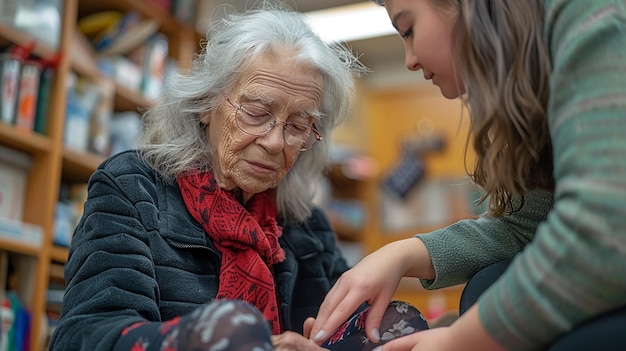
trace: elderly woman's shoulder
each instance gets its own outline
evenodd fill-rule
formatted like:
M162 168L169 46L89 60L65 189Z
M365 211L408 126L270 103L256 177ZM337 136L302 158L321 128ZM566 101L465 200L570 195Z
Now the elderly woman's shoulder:
M100 164L98 171L102 170L115 176L135 174L152 174L153 170L142 160L141 156L137 150L127 150L113 155Z

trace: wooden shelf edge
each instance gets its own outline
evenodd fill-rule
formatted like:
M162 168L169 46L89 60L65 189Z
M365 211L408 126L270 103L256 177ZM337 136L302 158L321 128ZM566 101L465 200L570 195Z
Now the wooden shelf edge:
M129 88L118 83L116 83L115 88L115 106L116 110L127 111L136 111L141 112L141 110L149 107L153 105L154 101L146 97L138 91Z
M0 250L5 250L11 252L19 253L31 256L39 256L43 247L43 241L44 234L41 226L15 219L10 218L0 217Z
M161 30L170 34L176 34L187 28L194 29L186 24L178 22L171 14L163 10L157 6L146 1L126 0L111 0L104 2L79 0L79 15L114 9L120 11L134 11L147 18L159 18Z
M0 122L0 144L7 146L32 154L40 154L48 152L50 150L52 143L49 137L30 131L22 130L10 125Z
M75 150L65 147L63 150L63 178L72 182L87 182L90 176L105 159L104 157L92 153Z
M42 247L41 245L30 243L17 239L1 236L3 234L0 234L0 250L24 255L34 257L39 257Z
M67 262L68 255L70 250L66 247L62 247L57 245L53 245L51 249L51 260L57 262L63 263Z
M19 29L13 27L4 23L0 23L0 37L9 42L17 45L27 47L33 43L35 43L35 48L34 46L33 53L38 56L49 58L55 56L57 52L57 50L24 32Z

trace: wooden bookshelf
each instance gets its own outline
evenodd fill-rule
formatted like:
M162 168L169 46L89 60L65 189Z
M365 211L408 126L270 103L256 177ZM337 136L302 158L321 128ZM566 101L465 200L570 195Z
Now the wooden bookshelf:
M32 55L42 58L52 59L60 55L60 60L55 72L52 88L51 104L48 109L47 130L42 134L22 130L0 122L0 145L24 153L32 159L32 164L28 172L22 221L39 226L44 230L41 245L0 237L0 252L5 252L15 266L20 278L17 294L32 314L31 337L31 351L46 350L47 326L45 320L47 307L46 294L50 280L59 281L59 266L66 262L68 255L68 248L53 244L55 208L62 183L73 184L84 184L102 161L104 157L88 152L74 150L64 146L64 129L67 96L66 87L69 74L75 74L96 84L110 84L114 90L113 109L117 111L138 110L149 106L154 102L136 92L115 83L109 78L99 72L95 56L88 52L77 37L77 19L87 14L103 10L135 11L145 18L157 18L159 23L159 31L167 37L170 46L169 54L183 69L189 67L193 56L199 48L198 35L191 26L178 22L168 13L157 7L147 0L116 0L102 1L80 0L64 0L60 8L61 22L59 48L54 48L11 26L0 23L0 47L6 48L15 45L26 47L34 44Z

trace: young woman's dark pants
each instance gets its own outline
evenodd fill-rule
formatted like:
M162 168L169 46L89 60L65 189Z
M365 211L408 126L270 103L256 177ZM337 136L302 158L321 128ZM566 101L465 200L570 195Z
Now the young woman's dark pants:
M591 350L614 351L622 351L626 350L626 306L614 310L591 319L579 325L570 332L564 335L555 342L548 350L551 351L587 351ZM487 267L475 274L468 282L462 294L460 304L460 315L466 311L476 302L478 298L492 283L496 281L507 268L512 260L506 260Z

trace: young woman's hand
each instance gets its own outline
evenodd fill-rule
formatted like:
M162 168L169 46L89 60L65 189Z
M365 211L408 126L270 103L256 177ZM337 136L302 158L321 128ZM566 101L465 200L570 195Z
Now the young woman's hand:
M304 336L295 332L287 331L278 335L274 335L271 337L273 346L276 351L322 351L324 350L329 351L326 349L322 348L308 339Z
M305 323L310 339L319 345L331 336L338 327L348 319L363 302L368 302L371 307L366 320L366 333L370 340L376 342L380 339L379 326L388 305L391 300L402 277L406 275L433 279L434 273L428 253L422 241L416 238L411 238L391 243L367 256L351 269L343 274L326 296L314 321Z
M450 326L421 331L391 341L382 347L382 351L470 351L474 350L487 351L503 351L506 349L494 340L487 332L480 321L478 313L478 305L476 304Z
M374 349L377 351L418 351L422 350L435 351L456 351L453 344L451 332L449 327L442 327L422 331L393 340L386 344L380 349ZM465 348L461 350L466 350Z

